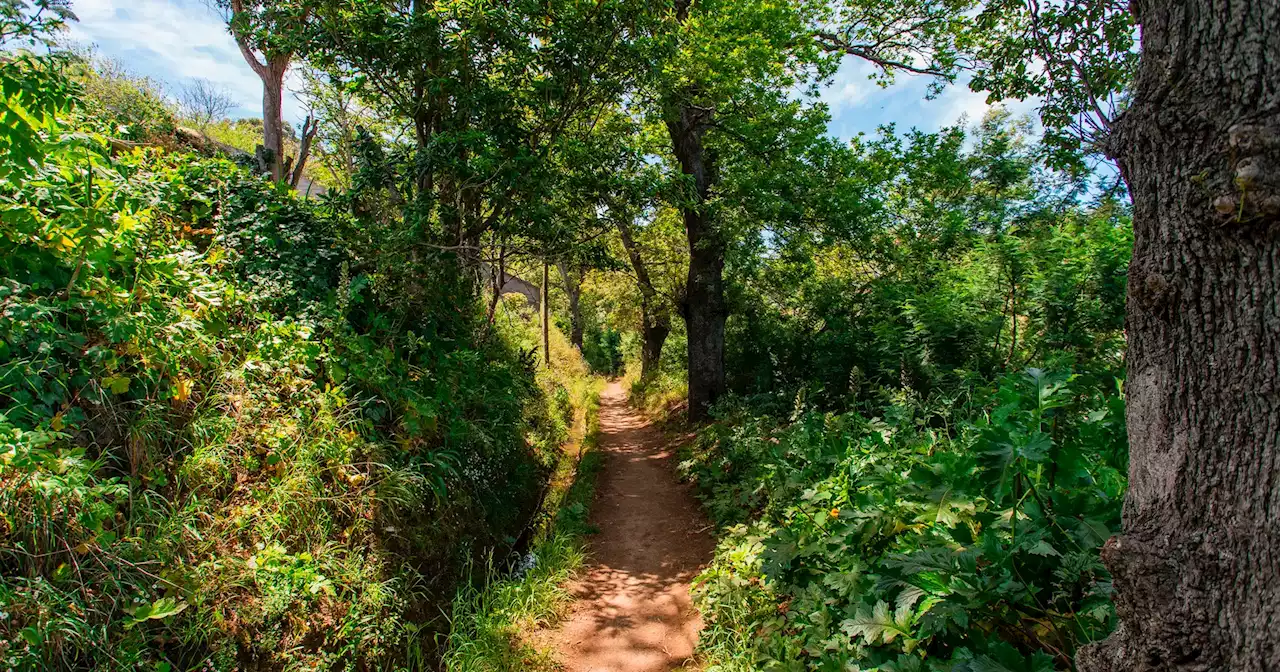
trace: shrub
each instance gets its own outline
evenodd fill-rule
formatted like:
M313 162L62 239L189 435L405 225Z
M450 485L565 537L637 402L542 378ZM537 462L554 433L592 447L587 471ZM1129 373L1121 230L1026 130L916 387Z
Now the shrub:
M433 605L447 603L468 564L509 553L536 511L567 424L565 406L581 399L583 364L540 375L519 344L534 337L534 325L520 321L483 339L472 295L456 291L448 305L438 296L400 293L383 282L377 252L352 241L349 211L299 203L292 193L224 162L150 148L113 156L92 119L78 134L63 133L53 119L75 119L53 104L45 119L22 138L29 150L0 157L9 179L0 183L0 643L0 663L10 669L235 669L250 665L281 669L425 666L447 621ZM27 84L52 69L9 70Z
M785 423L729 403L720 409L727 419L701 435L681 469L693 480L725 533L712 564L696 581L695 597L708 622L701 644L719 670L1028 670L1069 669L1078 645L1106 636L1114 624L1109 577L1098 558L1099 547L1119 525L1126 461L1122 399L1093 379L1033 370L1004 377L998 390L921 403L904 394L879 417L800 411Z
M78 107L81 123L112 137L139 142L168 142L177 126L176 106L168 99L162 84L150 78L133 74L119 61L94 55L90 52L79 52L75 57L69 72L72 80L80 87L83 104Z

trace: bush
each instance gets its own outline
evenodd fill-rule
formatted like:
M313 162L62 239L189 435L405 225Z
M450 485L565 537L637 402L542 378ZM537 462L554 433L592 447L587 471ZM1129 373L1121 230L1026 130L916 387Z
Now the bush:
M0 662L8 669L237 669L248 665L280 669L425 667L447 622L435 606L450 600L466 566L509 553L533 519L577 400L587 387L582 363L539 374L520 344L535 337L534 324L517 321L486 337L470 294L405 293L383 279L379 253L353 238L349 210L299 203L294 195L230 164L151 148L113 157L92 119L78 134L63 133L52 119L75 120L55 104L47 121L24 137L30 151L0 156L8 180L0 182L0 643ZM457 266L427 259L416 270L447 275ZM50 69L11 70L26 83Z
M75 55L69 73L71 78L81 89L82 103L79 107L80 123L112 137L137 142L169 142L177 126L177 108L167 97L162 84L150 78L132 74L120 61L99 57L87 51Z
M608 376L615 376L621 371L623 366L622 337L620 332L613 328L606 327L592 330L587 333L584 342L583 354L593 372Z
M719 409L726 419L701 435L681 468L697 487L725 533L712 564L696 581L695 597L707 621L701 644L717 670L1068 670L1079 645L1105 636L1115 624L1109 577L1098 558L1099 547L1119 527L1126 461L1122 398L1095 380L1034 370L1004 377L998 390L920 402L905 393L878 418L802 411L783 423L730 402Z

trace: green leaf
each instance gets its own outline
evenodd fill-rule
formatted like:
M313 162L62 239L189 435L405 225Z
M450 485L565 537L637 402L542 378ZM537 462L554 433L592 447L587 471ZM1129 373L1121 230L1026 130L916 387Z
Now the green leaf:
M909 651L913 648L915 641L912 637L913 616L909 605L900 606L895 612L891 613L889 604L883 600L877 602L873 609L868 610L865 605L860 605L853 617L842 621L840 628L852 638L863 638L868 645L874 645L878 643L888 644L899 637L903 639L904 648Z
M1031 462L1041 462L1047 459L1049 451L1053 445L1052 438L1041 432L1035 432L1022 443L1018 447L1018 454Z
M30 626L23 628L20 632L20 634L25 641L33 648L41 646L43 640L39 630L37 630L35 626Z
M130 387L131 380L128 376L120 375L112 375L103 378L101 382L103 386L109 389L114 394L119 395L127 393Z
M178 602L175 598L163 597L147 605L141 606L134 611L132 620L126 624L126 629L149 620L161 620L175 615L185 610L189 606L184 602Z
M1061 555L1060 554L1048 541L1041 539L1033 546L1026 550L1031 554L1048 557L1052 556L1056 557Z

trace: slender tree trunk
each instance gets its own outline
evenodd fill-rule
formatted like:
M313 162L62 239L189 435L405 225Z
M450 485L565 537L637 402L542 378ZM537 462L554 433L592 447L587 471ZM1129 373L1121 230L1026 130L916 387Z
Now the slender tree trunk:
M704 147L703 138L709 124L710 112L686 102L668 110L667 128L683 173L691 179L692 187L681 206L689 247L689 268L682 310L688 336L689 416L691 420L703 420L708 416L709 408L725 390L724 339L727 310L723 289L723 272L726 247L707 209L707 201L717 178L714 156ZM685 100L696 100L696 91L684 91Z
M569 307L571 326L570 341L581 352L583 348L583 325L580 307L580 298L581 292L579 279L569 271L567 264L562 260L556 263L565 289Z
M505 260L506 262L506 244L499 244L498 265L493 269L492 282L492 294L487 314L487 324L492 325L496 316L496 309L502 298L502 289L506 283Z
M547 368L550 368L549 332L549 310L550 296L549 265L544 261L542 284L541 311L541 325L544 357L544 363Z
M313 114L309 114L305 119L300 140L300 146L296 162L293 167L290 179L290 186L297 188L303 175L308 160L311 147L318 130L318 125Z
M267 72L262 75L263 89L263 151L260 156L261 168L272 176L273 180L280 181L286 179L284 171L284 135L282 110L283 98L283 80L287 64L287 59L282 63L268 61Z
M641 294L642 339L641 360L641 379L650 379L659 369L663 347L670 330L670 314L663 306L651 279L646 265L631 232L631 225L623 215L615 219L621 240L631 262Z
M1280 172L1280 3L1275 0L1141 0L1131 7L1142 26L1143 51L1132 105L1119 121L1107 147L1118 160L1134 200L1134 253L1129 273L1127 402L1131 457L1122 534L1107 542L1102 555L1113 576L1120 624L1109 639L1081 650L1077 664L1085 672L1280 670Z

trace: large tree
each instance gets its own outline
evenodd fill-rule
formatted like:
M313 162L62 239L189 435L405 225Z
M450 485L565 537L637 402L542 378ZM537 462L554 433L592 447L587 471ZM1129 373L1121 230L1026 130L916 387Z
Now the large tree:
M725 297L725 260L734 236L718 218L717 192L726 175L728 154L770 164L786 146L772 140L787 134L788 117L805 126L813 120L794 100L795 92L814 92L813 85L830 79L840 58L852 56L872 66L873 78L888 84L899 72L935 77L934 93L962 69L971 9L976 5L970 0L843 0L839 2L808 1L792 3L676 0L665 27L674 49L670 66L664 68L656 106L670 138L670 151L684 180L676 200L684 219L689 249L689 271L681 308L688 334L689 412L692 420L705 418L711 405L725 390L724 352L725 324L730 312Z
M294 177L289 174L290 161L285 158L285 127L283 117L284 80L296 53L307 37L306 31L314 11L312 3L281 0L221 0L226 11L229 28L246 62L263 83L263 143L257 153L260 168L277 180L289 180L296 185L305 163L305 154L299 155ZM310 142L305 132L311 130L309 125L304 131L303 143Z
M380 171L377 181L406 205L405 253L426 254L443 250L458 257L463 268L473 272L494 244L507 245L509 255L524 250L552 263L566 252L558 243L562 230L555 218L564 166L558 157L575 149L601 110L615 104L626 78L641 68L627 61L629 18L639 5L638 0L615 0L599 3L523 0L507 3L479 3L462 0L383 2L367 0L317 0L316 20L321 30L308 58L332 77L348 83L362 107L387 120L393 133L368 139L385 144L393 169Z
M1179 670L1268 670L1280 667L1280 519L1274 502L1280 497L1280 178L1280 28L1280 1L1136 0L1128 4L1101 0L1064 0L1048 3L1007 0L995 3L978 19L992 41L983 51L984 66L973 84L998 96L1041 96L1041 116L1059 165L1080 169L1089 153L1104 153L1115 161L1133 200L1134 249L1128 277L1126 390L1130 444L1129 482L1121 534L1105 544L1102 558L1113 575L1119 626L1107 640L1081 651L1077 665L1088 672Z
M724 290L724 267L730 236L716 216L715 190L721 179L720 146L715 132L731 122L727 117L751 118L780 99L781 92L804 83L815 50L806 48L804 12L790 5L766 2L729 3L716 0L677 0L662 27L672 49L671 66L664 68L654 108L670 139L670 152L680 177L673 199L682 216L688 244L688 274L679 308L686 325L689 413L691 420L705 419L713 402L725 391L724 351L725 325L729 313Z
M1080 669L1096 672L1160 670L1271 670L1280 668L1280 392L1280 92L1280 5L1276 0L1144 0L1130 7L1141 28L1142 50L1131 106L1119 117L1105 142L1130 188L1134 204L1134 254L1129 274L1127 394L1131 473L1122 534L1108 542L1102 555L1114 578L1120 626L1108 640L1079 654Z

